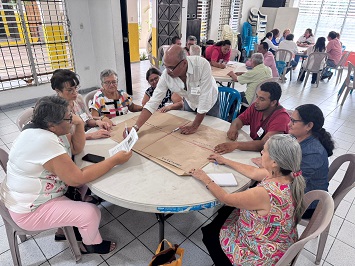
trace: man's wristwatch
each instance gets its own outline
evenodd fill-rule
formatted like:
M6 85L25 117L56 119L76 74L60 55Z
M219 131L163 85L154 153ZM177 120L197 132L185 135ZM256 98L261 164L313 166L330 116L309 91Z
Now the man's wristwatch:
M138 133L139 128L138 125L137 126L136 124L132 127L135 128L135 129Z

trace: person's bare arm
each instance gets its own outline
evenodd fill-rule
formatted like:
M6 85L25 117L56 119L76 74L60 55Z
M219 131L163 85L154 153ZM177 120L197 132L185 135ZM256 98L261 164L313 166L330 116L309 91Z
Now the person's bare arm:
M255 210L262 215L266 214L270 211L271 207L270 200L269 196L265 188L261 187L255 187L242 192L233 193L229 194L222 188L211 180L203 170L199 169L193 169L189 172L193 175L192 176L204 183L210 191L218 200L226 205L242 209Z
M149 101L150 97L146 94L144 94L144 96L142 100L142 106L144 107L145 104Z
M132 152L121 151L101 162L85 167L81 169L77 166L67 154L63 154L56 157L50 160L44 164L44 168L52 173L56 175L65 183L70 186L79 186L85 184L94 180L106 173L116 165L125 163L132 156Z
M137 112L142 111L143 107L139 105L135 104L132 102L132 104L128 106L129 111L133 112Z
M85 130L84 125L85 125L82 119L78 116L73 114L72 119L72 123L75 127L74 133L73 134L69 134L67 135L71 148L72 154L75 155L79 153L84 149L86 136L85 138Z
M183 106L183 100L181 96L176 93L173 93L171 97L171 99L173 102L173 104L165 106L159 109L160 112L167 112L171 110L181 110Z
M264 179L268 174L267 170L264 168L260 168L253 166L245 164L240 163L226 158L218 154L212 154L208 157L209 161L220 164L229 166L243 175L247 177L256 181L260 181Z
M215 62L217 61L210 61L211 66L223 69L226 68L226 64Z

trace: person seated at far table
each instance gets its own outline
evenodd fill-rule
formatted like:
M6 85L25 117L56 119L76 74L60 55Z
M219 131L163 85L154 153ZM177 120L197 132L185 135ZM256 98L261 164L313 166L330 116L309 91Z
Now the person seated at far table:
M106 69L100 73L100 77L102 88L96 92L93 98L92 103L90 106L91 113L93 117L101 117L103 121L106 121L113 125L113 123L110 119L120 115L124 115L128 113L128 111L135 112L142 111L143 107L139 105L133 103L132 97L122 90L118 90L117 86L118 84L118 77L116 72L110 69Z
M287 35L291 33L291 30L289 29L285 29L283 32L283 34L280 39L279 42L280 43L285 40Z
M274 29L270 31L273 33L273 38L271 40L274 45L277 46L279 45L279 43L277 39L279 38L280 34L280 33L279 29Z
M254 53L251 57L251 63L252 69L244 73L238 73L240 72L235 73L231 70L228 74L235 82L239 82L241 85L246 84L247 90L240 95L244 98L243 101L244 103L251 104L253 98L257 87L261 82L267 79L272 78L272 72L270 68L264 64L264 59L263 54L259 53Z
M271 51L274 55L275 53L278 48L278 46L274 45L272 41L273 35L273 33L272 32L268 32L265 36L260 42L260 43L265 42L268 44L270 52Z
M86 127L94 127L98 126L100 130L94 132L86 133L85 135L87 140L94 139L106 138L110 137L111 124L107 121L103 121L99 118L94 119L91 115L82 97L78 92L79 84L79 80L77 74L72 71L68 69L56 69L53 73L51 80L51 85L52 89L56 91L57 95L65 99L69 102L69 106L72 112L77 115L81 117L84 122Z
M226 64L229 62L231 53L231 42L228 40L223 40L225 41L220 41L213 45L207 47L205 51L205 58L210 62L211 66L224 69L225 67L226 69Z
M308 28L302 36L297 40L296 44L301 47L306 47L311 46L315 44L315 38L312 32L312 29Z
M279 134L271 137L265 144L262 154L262 161L263 169L240 163L227 159L217 154L210 155L208 159L212 162L226 165L252 179L260 182L257 186L241 192L229 193L212 181L208 175L201 169L190 169L191 175L202 182L211 193L222 203L228 205L219 209L218 214L210 224L201 228L203 236L203 241L215 265L229 266L234 265L275 265L286 252L289 247L298 239L297 226L301 219L304 208L303 196L304 196L305 181L300 170L301 158L301 148L296 139L287 134Z
M182 109L183 105L183 102L182 97L175 93L173 93L169 90L168 89L166 95L158 107L159 112L166 112L172 110L178 110ZM154 68L150 68L146 73L146 79L151 86L145 92L145 94L142 101L142 105L144 108L144 106L149 100L153 95L155 89L159 81L161 74L161 73L158 69Z
M189 51L189 55L192 56L201 56L201 48L200 46L195 44L196 45L191 45Z
M293 41L294 37L294 35L292 34L290 34L286 36L286 40L279 44L279 49L282 49L290 51L292 53L292 57L296 57L294 56L297 55L298 51L297 44ZM289 60L285 63L289 62L293 68L297 66L297 62L293 60L291 59L293 58L289 58ZM276 58L276 62L278 59L279 58ZM288 68L287 73L289 70Z
M10 151L7 171L7 175L1 185L0 192L1 198L15 223L22 229L31 231L42 230L66 226L77 226L82 239L83 247L82 253L89 253L108 254L117 248L116 243L103 240L98 229L100 224L101 213L99 208L93 204L69 199L65 195L68 186L81 186L100 177L117 165L126 163L133 153L122 151L99 163L90 165L81 169L73 162L72 156L80 153L85 145L85 139L84 122L79 116L72 114L67 101L58 96L40 98L34 107L32 121L32 127L23 130L14 142ZM74 134L69 134L73 124L75 128Z
M197 45L197 38L195 36L191 35L190 36L189 35L187 39L186 46L184 48L185 52L186 50L187 55L193 55L191 54L190 53L190 47L193 45Z
M226 153L231 152L236 149L248 151L261 151L266 141L273 135L277 134L288 133L288 125L290 121L290 117L286 109L281 106L279 102L282 92L280 85L276 82L266 82L260 86L260 90L256 92L256 101L234 120L233 120L227 133L227 137L235 142L228 142L220 144L215 147L215 152L223 154ZM238 140L238 131L245 125L250 125L250 137L254 140L243 142Z
M339 62L342 56L342 46L337 36L335 31L330 31L327 37L328 43L326 47L326 50L328 57L326 64L327 66L325 70L324 68L321 79L324 80L322 79L328 78L329 81L334 73L329 70L329 66L330 67L334 68Z

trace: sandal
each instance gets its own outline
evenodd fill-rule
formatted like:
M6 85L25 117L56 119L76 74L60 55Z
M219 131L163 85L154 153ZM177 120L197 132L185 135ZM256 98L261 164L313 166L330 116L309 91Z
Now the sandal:
M57 234L56 232L55 237L55 241L58 242L66 241L66 238L64 234ZM76 238L77 241L82 241L82 238L79 232L77 227L73 227L73 228Z
M86 251L82 250L81 251L82 254L91 254L95 253L100 254L107 254L117 249L117 246L115 242L107 241L108 240L103 240L100 244L88 245L84 245L86 244L82 243ZM114 244L114 247L111 251L111 244Z
M104 200L99 197L90 195L86 195L84 200L82 201L90 203L97 205L98 205Z

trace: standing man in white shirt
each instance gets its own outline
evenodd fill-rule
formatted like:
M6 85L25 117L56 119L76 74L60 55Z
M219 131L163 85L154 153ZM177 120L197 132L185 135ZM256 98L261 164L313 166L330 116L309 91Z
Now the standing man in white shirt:
M194 112L196 112L196 117L192 122L184 126L179 127L181 134L191 134L195 133L203 120L206 114L212 116L219 117L218 89L215 80L212 75L210 64L206 59L198 56L191 56L187 57L184 49L177 45L171 45L165 53L164 60L165 69L158 83L153 95L144 107L134 127L138 131L140 127L144 124L157 109L162 100L165 96L168 89L184 98L184 110Z

